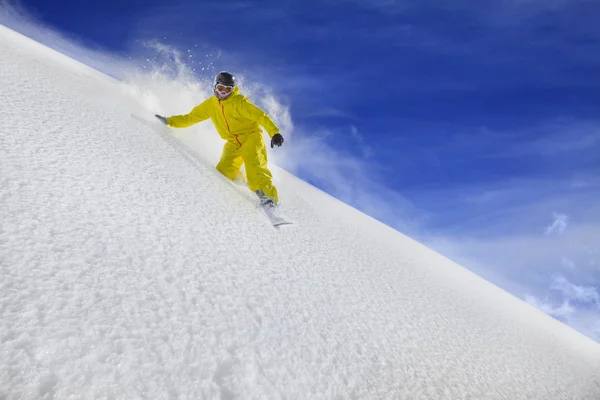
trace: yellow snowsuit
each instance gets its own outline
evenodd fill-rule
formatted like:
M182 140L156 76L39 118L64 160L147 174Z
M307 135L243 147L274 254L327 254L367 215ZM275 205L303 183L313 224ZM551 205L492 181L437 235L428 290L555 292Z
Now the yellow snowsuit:
M226 140L220 160L216 167L221 173L232 180L241 175L240 168L245 163L246 175L249 188L253 191L262 190L264 194L276 203L278 202L278 196L276 188L272 185L272 175L267 166L267 151L260 126L264 127L271 138L278 133L279 129L267 114L244 97L236 86L230 96L223 100L213 96L194 108L189 114L167 117L167 125L177 128L185 128L210 118L221 137Z

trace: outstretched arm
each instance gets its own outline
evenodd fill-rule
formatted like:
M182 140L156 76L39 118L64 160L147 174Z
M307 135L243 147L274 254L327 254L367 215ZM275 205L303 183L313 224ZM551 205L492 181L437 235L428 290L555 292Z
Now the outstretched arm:
M157 118L161 119L165 124L175 128L183 128L188 127L205 120L210 118L209 111L208 100L193 108L190 113L184 115L180 115L172 116L167 118L161 117L157 115Z

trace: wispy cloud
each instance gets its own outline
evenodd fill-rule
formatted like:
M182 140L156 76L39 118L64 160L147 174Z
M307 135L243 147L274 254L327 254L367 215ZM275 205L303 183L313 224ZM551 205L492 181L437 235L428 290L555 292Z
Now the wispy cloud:
M550 289L560 292L567 300L593 305L600 312L600 296L597 289L592 286L575 285L562 275L558 275L553 278Z
M495 152L489 155L495 157L516 157L535 156L539 158L544 157L578 157L581 152L593 152L600 149L600 122L592 120L586 121L561 120L559 119L525 130L514 132L506 137L512 139L512 143L507 142Z
M358 128L354 125L350 125L350 132L351 136L355 141L358 145L362 153L364 158L367 159L372 158L375 154L375 153L371 146L367 144L363 135L359 133Z
M577 285L573 283L563 276L559 274L552 278L551 284L548 291L556 294L554 301L548 297L548 293L543 301L534 295L527 294L523 297L527 302L544 312L572 326L595 340L600 341L600 296L597 287Z
M571 159L577 163L573 166L573 171L580 164L590 161L587 165L593 168L600 168L596 163L596 159L581 158L581 154L596 154L600 149L600 120L595 119L556 118L551 117L532 123L523 123L518 128L502 129L494 129L486 126L473 128L457 126L450 126L446 128L450 133L441 137L436 137L437 143L432 143L429 147L440 152L446 151L460 156L469 155L474 159L513 159L532 160L553 163L560 159Z
M447 79L447 74L433 74L428 70L428 76L431 86L424 80L415 81L426 91L438 89L438 93L444 90L478 92L487 87L505 87L509 89L517 85L529 85L536 81L554 87L563 86L598 87L600 83L589 68L590 64L599 65L598 42L600 38L600 32L597 28L597 5L586 0L557 0L499 1L485 0L476 2L462 1L445 2L438 0L427 0L418 2L390 1L340 0L346 4L380 13L381 18L394 20L395 24L382 24L365 35L392 43L400 49L413 49L429 55L443 55L452 57L454 67L463 60L471 65L476 64L490 72L466 78L460 74L456 74L456 79ZM404 60L398 67L403 69L412 60ZM587 74L577 74L578 70Z
M530 304L539 309L545 313L559 319L567 319L572 316L575 311L570 305L568 301L563 302L561 305L557 306L552 304L548 302L543 301L534 296L530 295L525 295L525 301Z
M546 228L545 233L547 235L557 234L560 235L564 233L567 228L569 219L568 215L558 213L554 212L553 215L553 221L551 225Z
M339 136L327 130L309 133L296 130L293 139L287 148L275 155L274 159L277 164L328 192L337 198L405 233L415 232L422 223L425 214L418 211L416 207L407 197L392 189L382 181L378 168L378 164L372 162L365 156L369 155L367 148L364 158L358 157L344 149L336 146L339 141Z

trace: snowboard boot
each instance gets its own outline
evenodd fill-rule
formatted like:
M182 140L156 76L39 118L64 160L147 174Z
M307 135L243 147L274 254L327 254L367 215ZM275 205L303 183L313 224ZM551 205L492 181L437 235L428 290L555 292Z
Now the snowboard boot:
M276 207L276 203L270 198L266 196L262 190L257 190L255 192L259 198L262 206Z

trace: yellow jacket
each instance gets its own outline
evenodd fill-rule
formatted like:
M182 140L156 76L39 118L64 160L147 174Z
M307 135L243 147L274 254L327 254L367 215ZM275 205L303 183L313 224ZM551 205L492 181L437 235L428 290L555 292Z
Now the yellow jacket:
M212 96L191 110L191 112L185 115L172 116L167 119L167 125L177 128L185 128L210 118L221 137L226 140L239 143L245 139L247 135L254 133L262 134L260 126L264 127L271 138L280 131L279 129L267 114L249 101L246 97L241 94L236 86L230 96L223 100L219 100L216 96Z

